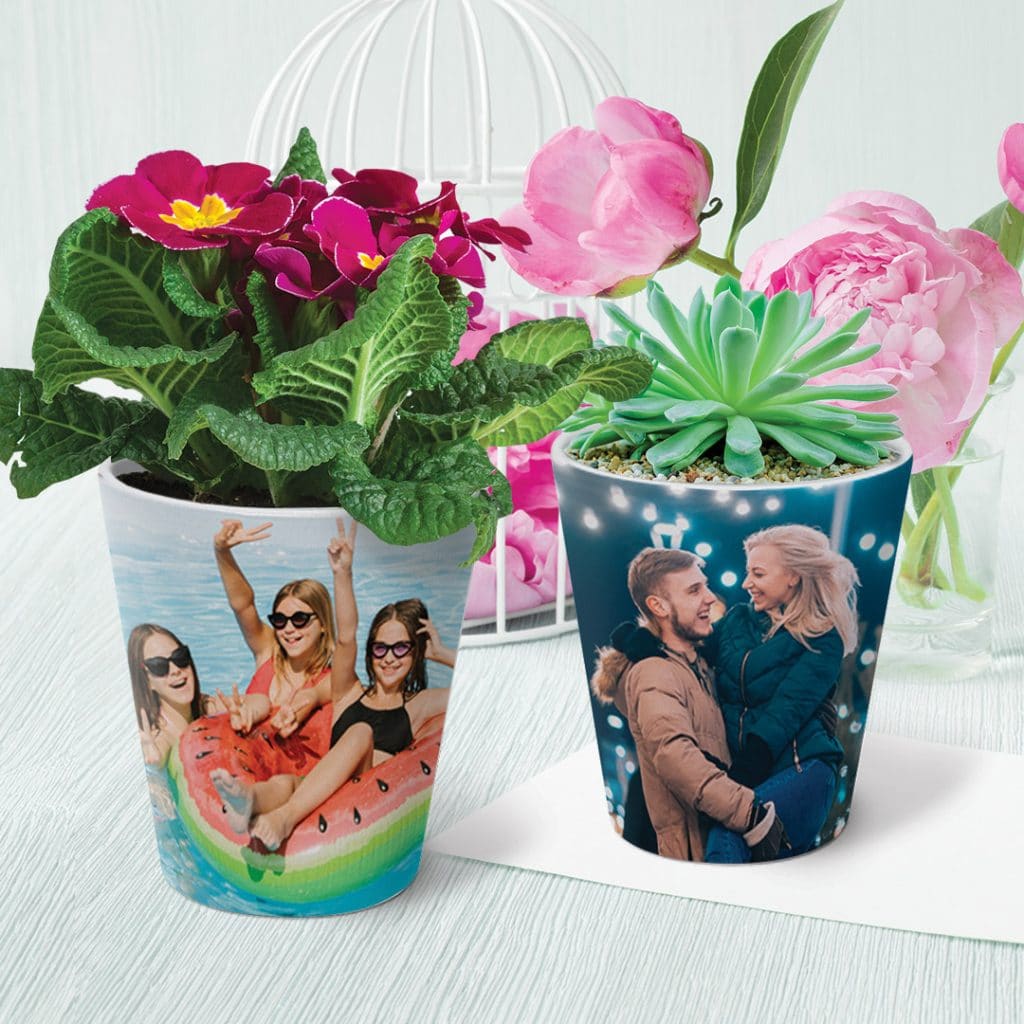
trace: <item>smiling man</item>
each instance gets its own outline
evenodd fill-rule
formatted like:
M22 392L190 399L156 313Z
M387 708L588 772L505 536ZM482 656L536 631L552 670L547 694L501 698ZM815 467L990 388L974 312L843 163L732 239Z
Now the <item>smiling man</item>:
M714 692L713 675L696 646L712 632L711 611L716 599L708 586L701 558L688 551L647 547L632 560L628 573L628 590L641 616L641 626L621 625L613 635L613 647L602 649L591 686L599 700L613 703L626 717L636 745L642 784L660 855L683 860L703 860L708 819L743 834L756 859L774 858L786 836L771 804L759 804L752 790L728 778L729 753L722 716Z

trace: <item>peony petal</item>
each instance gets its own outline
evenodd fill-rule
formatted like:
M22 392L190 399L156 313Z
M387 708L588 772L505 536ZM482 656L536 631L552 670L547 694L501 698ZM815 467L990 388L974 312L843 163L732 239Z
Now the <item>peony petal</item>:
M627 186L639 216L671 238L679 249L688 245L701 233L696 217L706 204L710 193L711 181L702 153L693 145L678 146L659 140L642 140L617 147L611 151L611 169Z
M594 117L597 131L606 138L609 145L619 145L641 139L660 140L682 146L690 141L683 133L678 119L669 113L650 107L638 100L626 97L617 96L605 99L595 108Z
M544 227L548 233L574 243L581 232L591 227L591 201L598 184L609 168L609 155L604 142L597 132L571 127L558 133L543 146L533 158L527 171L524 187L524 205L533 220Z
M1001 140L997 154L997 167L1000 183L1010 203L1024 214L1024 123L1015 123L1008 127Z

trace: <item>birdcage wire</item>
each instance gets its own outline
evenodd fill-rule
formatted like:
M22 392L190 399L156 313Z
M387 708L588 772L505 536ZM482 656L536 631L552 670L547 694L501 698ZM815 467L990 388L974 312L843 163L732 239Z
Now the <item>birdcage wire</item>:
M463 200L475 216L495 216L521 200L522 180L530 157L553 132L574 124L589 124L594 106L608 95L624 94L624 87L605 55L583 31L541 0L349 0L311 29L282 63L256 107L247 142L248 158L279 167L301 125L311 126L325 159L334 159L340 141L341 165L349 170L387 165L417 177L426 196L446 178L456 180ZM493 556L495 575L494 613L464 622L463 643L472 646L535 639L576 628L560 518L558 518L555 601L510 613L507 598L506 520L500 521ZM489 267L486 301L504 330L514 313L550 317L556 302L562 315L584 315L597 334L607 326L603 313L593 300L555 299L526 284L501 256ZM461 88L464 101L459 128L445 97ZM381 88L396 85L383 113L372 110ZM508 451L499 447L494 458L500 471L507 471ZM452 33L457 31L459 60L453 57ZM393 133L384 131L388 113L393 121ZM496 154L495 139L505 146Z

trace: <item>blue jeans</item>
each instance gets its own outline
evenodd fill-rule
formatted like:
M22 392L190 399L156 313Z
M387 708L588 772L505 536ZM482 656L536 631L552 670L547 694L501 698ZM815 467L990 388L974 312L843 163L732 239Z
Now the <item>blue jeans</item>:
M812 848L815 840L826 819L834 798L836 787L835 771L824 761L812 759L803 763L800 770L789 768L771 777L755 788L754 794L761 803L771 801L788 834L792 849L780 851L779 859L803 853ZM751 861L751 852L740 833L730 831L721 825L715 825L709 833L705 854L705 861L719 863L742 863Z

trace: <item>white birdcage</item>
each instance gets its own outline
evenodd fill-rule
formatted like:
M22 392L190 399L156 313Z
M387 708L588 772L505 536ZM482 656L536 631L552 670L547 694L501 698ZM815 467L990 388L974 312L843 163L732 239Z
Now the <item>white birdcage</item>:
M594 106L604 97L625 92L609 61L580 29L539 0L350 0L309 32L272 79L256 111L248 140L248 158L279 167L301 125L311 127L327 167L393 167L419 178L424 198L446 178L458 182L461 201L473 217L495 216L521 201L522 179L531 155L555 132L572 124L590 124ZM506 521L500 522L494 554L494 609L464 622L463 644L478 645L533 639L575 628L561 528L557 529L557 566L554 601L511 612L507 601ZM536 291L515 275L500 254L489 267L485 301L505 329L514 313L582 315L598 330L600 311L591 300L557 300ZM497 449L498 469L507 470L507 450Z

